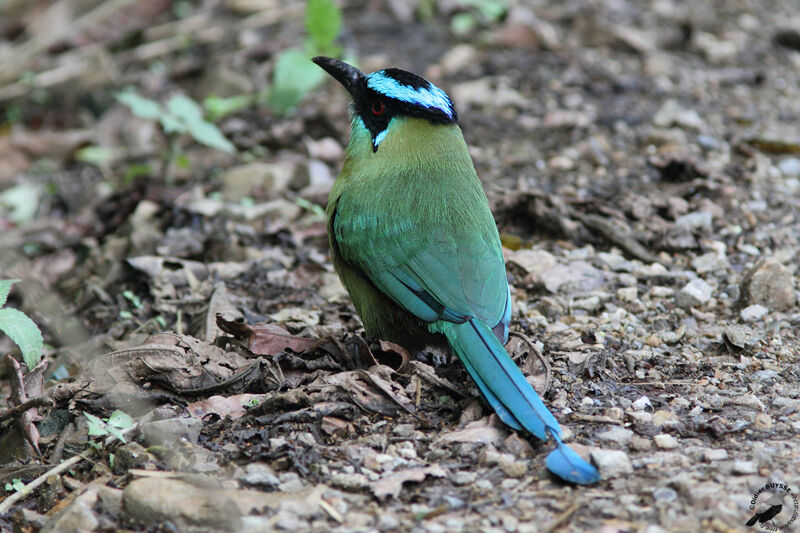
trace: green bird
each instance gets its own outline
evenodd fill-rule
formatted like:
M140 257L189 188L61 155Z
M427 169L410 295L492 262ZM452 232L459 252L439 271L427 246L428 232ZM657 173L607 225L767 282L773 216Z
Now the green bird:
M416 351L428 346L448 345L461 361L482 395L504 423L517 430L524 429L543 440L553 437L557 447L547 456L546 467L562 479L584 485L600 480L599 472L562 442L559 424L504 349L511 315L511 299L498 231L458 123L455 108L446 93L420 76L393 67L368 74L333 58L317 57L312 60L345 87L353 98L351 133L343 168L331 190L326 211L328 234L334 267L349 293L368 336L396 342Z

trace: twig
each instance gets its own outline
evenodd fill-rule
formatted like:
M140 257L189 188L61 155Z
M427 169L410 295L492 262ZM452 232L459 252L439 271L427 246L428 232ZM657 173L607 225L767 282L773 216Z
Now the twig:
M20 490L11 495L0 503L0 516L7 514L13 505L26 497L46 481L47 478L52 475L57 475L65 471L82 460L87 458L87 454L92 452L92 450L85 450L85 451L66 460L41 475L31 482L27 484Z
M550 388L552 377L552 373L550 365L546 358L543 355L530 338L523 334L515 331L509 331L510 336L516 337L529 346L531 351L540 361L545 370L545 383L541 394L544 395ZM532 373L532 365L530 369Z
M567 521L572 514L577 510L580 505L580 502L575 502L566 510L551 524L542 531L542 533L550 533L554 531Z
M45 396L40 396L33 398L26 401L21 404L0 413L0 422L17 417L21 415L30 409L45 406L53 407L54 403L53 399Z
M656 256L629 234L627 230L622 230L609 220L598 215L584 214L574 209L567 208L567 212L569 216L577 220L592 232L600 235L613 244L618 246L628 253L636 258L649 263L665 263L664 260ZM667 264L664 266L671 266Z

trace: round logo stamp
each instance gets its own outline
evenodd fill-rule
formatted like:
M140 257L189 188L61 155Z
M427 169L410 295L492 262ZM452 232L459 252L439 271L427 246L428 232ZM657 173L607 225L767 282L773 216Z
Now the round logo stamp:
M798 517L798 498L785 483L767 483L753 494L749 507L751 514L746 521L746 525L766 531L780 531L788 528Z

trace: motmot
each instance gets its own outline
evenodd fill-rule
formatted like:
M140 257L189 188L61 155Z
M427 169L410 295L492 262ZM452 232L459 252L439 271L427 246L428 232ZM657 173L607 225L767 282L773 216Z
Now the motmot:
M312 59L352 95L352 124L343 167L331 190L326 210L328 234L333 266L348 291L368 337L393 341L411 350L449 345L501 421L515 430L526 430L542 440L554 439L555 449L547 455L546 466L552 473L569 482L588 485L601 479L598 470L562 442L561 426L505 350L511 316L511 298L498 230L461 130L453 103L445 92L422 77L394 67L367 74L344 62L324 56Z

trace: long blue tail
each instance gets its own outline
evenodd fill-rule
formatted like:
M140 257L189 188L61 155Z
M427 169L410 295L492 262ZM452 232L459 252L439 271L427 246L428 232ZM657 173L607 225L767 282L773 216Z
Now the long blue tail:
M600 480L599 471L562 442L559 424L488 326L474 317L463 323L437 322L432 328L443 333L475 382L479 390L504 423L515 429L525 429L542 440L547 440L549 434L554 438L557 447L547 456L546 466L554 474L567 481L579 484L590 484Z

